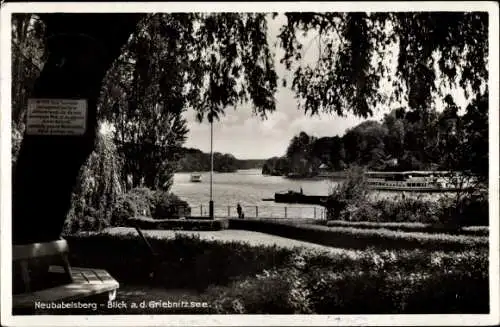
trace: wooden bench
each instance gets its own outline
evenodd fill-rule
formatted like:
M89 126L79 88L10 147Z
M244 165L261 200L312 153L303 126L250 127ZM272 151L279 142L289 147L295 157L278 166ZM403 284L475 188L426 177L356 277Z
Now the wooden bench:
M15 246L13 248L13 263L19 267L24 285L24 292L13 295L13 309L22 311L22 312L34 310L36 302L44 303L62 301L73 301L98 295L107 295L107 301L113 301L120 284L114 279L105 270L99 269L70 267L67 256L68 252L67 242L64 239L52 242ZM36 265L36 262L43 262L42 267L47 267L46 276L57 276L56 280L65 281L59 285L42 289L32 289L32 279L30 266ZM51 261L59 262L63 265L58 265L50 264Z

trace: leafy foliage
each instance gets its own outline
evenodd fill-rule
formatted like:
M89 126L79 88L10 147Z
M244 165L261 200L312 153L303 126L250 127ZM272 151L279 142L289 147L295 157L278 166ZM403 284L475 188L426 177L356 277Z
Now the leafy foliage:
M458 251L469 248L484 248L488 246L488 237L478 236L463 235L459 233L431 233L413 231L411 232L402 232L383 228L375 229L364 229L353 226L342 226L330 227L318 225L306 224L292 224L269 221L245 219L246 220L231 219L229 228L234 229L249 230L325 245L333 247L355 249L365 249L372 247L386 249L434 249L438 248L443 250Z
M303 12L299 13L286 13L287 25L282 28L279 37L285 52L282 62L294 73L292 88L300 99L299 104L305 111L314 113L322 111L342 115L347 111L366 117L373 114L373 108L385 100L380 91L380 83L385 80L392 84L395 92L386 100L407 100L411 108L424 113L430 108L431 92L443 90L435 86L437 76L433 68L435 63L439 66L443 78L443 84L456 85L457 77L459 86L468 92L480 95L484 84L488 79L487 65L488 45L488 14L481 12L403 12L392 13L328 12L322 13ZM314 67L303 63L303 45L298 36L300 32L316 34L319 41L319 54ZM399 49L395 79L392 79L387 61L395 46Z
M122 192L122 186L120 182L119 173L121 166L121 162L118 156L117 151L112 139L105 135L99 134L94 151L87 160L85 164L82 168L72 195L72 204L66 220L66 224L65 229L74 232L80 230L98 230L109 225L111 218L111 214L112 208Z
M321 164L326 164L329 170L342 170L349 166L360 166L375 170L397 171L412 170L442 170L457 171L476 179L477 183L487 184L488 168L488 93L470 102L464 113L460 113L458 107L450 95L445 96L446 104L442 112L428 112L426 123L419 111L400 108L394 110L385 115L381 122L367 120L346 131L343 136L324 137L317 139L302 132L302 138L312 140L306 147L300 145L299 136L292 138L285 158L290 167L287 172L300 172L300 167L308 167L313 175L317 173Z
M283 60L289 70L295 70L292 88L298 96L301 108L310 113L327 112L342 115L350 111L359 116L368 117L376 106L387 100L406 100L410 109L397 112L392 122L370 123L348 132L341 140L321 139L328 149L322 152L319 141L306 134L299 138L285 160L276 160L266 171L311 171L326 159L334 169L342 169L347 164L363 164L382 169L386 157L397 158L400 163L398 169L424 169L433 165L465 171L474 175L483 183L487 180L488 144L488 94L487 89L488 13L469 12L343 13L286 13L287 21L279 36L285 52ZM200 122L206 117L211 121L223 114L225 109L247 101L252 101L255 113L263 117L275 109L274 96L277 78L267 38L267 15L262 13L192 13L188 14L150 14L141 22L106 78L100 105L101 118L110 122L119 151L125 161L121 180L124 184L132 176L128 188L145 185L154 189L169 190L181 147L187 131L183 115L188 107L194 109ZM28 93L43 62L43 41L44 27L34 14L14 14L12 34L13 58L13 154L15 158L23 129L21 122ZM320 49L315 68L302 63L302 45L298 37L299 32L318 33ZM452 98L444 95L443 90L448 85L461 87L475 99L461 118ZM100 19L90 28L95 32L103 21L111 22L114 32L124 26L127 17L97 15ZM399 49L395 79L391 77L386 59L390 56L390 47ZM448 106L441 116L432 111L432 95L437 92ZM386 100L379 89L383 79L393 83L394 93ZM41 15L57 31L61 15ZM232 166L232 158L223 158L226 166ZM113 52L106 60L118 57Z
M364 166L370 165L374 166L385 159L385 148L384 139L387 135L387 131L379 122L368 120L347 131L346 132L342 139L344 142L344 148L348 150L345 153L345 160L351 164L354 164Z
M14 166L20 149L24 131L24 119L26 111L28 97L32 90L35 80L39 75L45 61L43 37L44 35L44 25L35 14L17 13L12 16L12 35L11 39L12 59L11 65L12 73L12 86L11 90L12 106L11 114L12 126L12 162Z
M387 229L396 231L409 232L436 233L445 233L465 235L488 236L489 234L489 228L486 226L466 226L459 229L450 229L443 225L437 224L429 224L418 222L374 222L366 220L355 221L335 220L331 220L326 223L327 226L334 227L338 226L343 227L349 227L365 229Z
M287 158L285 157L273 157L267 160L266 160L262 168L262 174L265 175L281 176L286 175L290 173L290 164Z
M309 293L305 286L305 282L296 269L290 268L288 269L276 269L266 270L254 277L250 277L233 283L228 287L213 287L209 289L208 295L203 296L212 299L216 299L213 302L213 312L220 314L243 314L247 313L258 314L298 314L311 313L310 305L308 297Z
M174 194L159 190L154 191L147 188L135 188L119 196L112 209L112 216L111 225L116 226L127 226L130 218L141 217L151 217L155 219L176 219L182 217L190 216L191 210L187 202L181 199Z
M11 124L11 146L12 164L14 168L17 158L22 142L23 137L23 133L21 129L16 126L15 124Z
M159 33L159 16L154 15L140 22L137 32L132 35L124 51L109 72L104 83L101 111L101 116L110 121L113 127L114 137L125 163L121 179L130 187L145 187L168 190L172 182L172 175L178 155L178 149L185 140L187 132L186 120L180 116L185 109L179 88L182 89L183 78L176 69L179 63L173 53L176 46L176 41L165 42L166 38Z
M160 191L155 192L154 205L154 211L151 213L153 218L158 219L177 219L182 217L191 216L191 210L187 202L182 200L174 194L166 192Z
M280 265L288 261L291 253L290 249L273 246L263 246L256 249L243 242L226 242L201 240L198 236L189 236L178 234L174 237L167 239L148 237L148 241L158 254L160 264L157 268L157 278L153 283L169 288L187 288L203 290L212 284L217 285L226 285L236 276L252 276L276 265ZM147 270L149 266L148 250L135 233L119 236L102 233L94 235L73 235L65 237L71 249L71 262L75 265L105 269L121 282L143 283L151 271ZM110 256L95 256L98 251L106 251ZM115 255L120 252L124 255Z
M206 153L194 148L182 148L180 154L180 158L177 164L177 172L195 172L210 171L211 166L210 163L210 153ZM254 169L261 168L266 160L260 159L239 159L228 153L224 153L214 152L214 171L221 172L234 172L241 169Z
M219 231L228 228L228 220L194 219L191 218L187 219L173 219L169 218L165 219L156 219L138 216L128 219L127 224L130 226L148 230L173 230L196 231Z
M389 222L416 222L428 224L437 223L439 222L438 206L436 202L410 198L407 198L396 201L387 199L374 201L375 202L368 201L351 206L351 211L341 214L342 219L353 221L366 221Z
M483 225L488 226L490 221L489 214L489 202L487 192L484 191L480 192L476 192L472 194L465 192L458 193L454 196L445 197L439 200L439 217L442 222L454 226Z
M205 153L200 150L196 149L182 149L181 157L177 165L178 165L177 171L185 172L200 171L209 171L211 167L211 162L210 153ZM239 162L233 155L229 154L223 154L218 152L214 152L213 155L214 167L214 171L221 172L234 172L239 169Z
M443 169L453 169L462 171L467 174L475 176L479 182L488 183L488 160L489 146L488 142L489 138L488 133L488 92L485 94L477 97L467 106L465 114L461 115L457 114L458 109L452 98L448 95L447 99L447 106L437 122L437 129L439 132L438 141L437 154L441 159L440 163Z
M147 188L135 188L125 193L121 194L117 199L111 211L112 212L111 223L112 226L123 226L127 225L127 219L137 216L151 216L151 213L154 209L154 202L155 196L154 192Z
M310 136L306 132L302 132L298 135L293 137L287 149L286 153L286 157L290 165L290 170L295 173L301 176L309 176L312 172L312 165L314 164L311 159L312 147L317 138Z
M43 23L36 14L18 13L12 16L12 36L11 40L12 58L12 122L17 126L22 125L27 104L27 100L36 79L39 75L44 63L46 59L44 51L44 37L45 27Z
M328 197L325 205L327 209L327 220L346 220L344 221L406 223L415 222L427 224L439 224L451 229L459 230L462 226L477 225L489 226L487 190L476 190L470 191L466 190L444 195L437 200L425 200L417 198L405 197L390 199L371 199L367 196L369 191L367 187L362 169L358 168L349 172L345 180L337 185ZM457 187L464 188L464 184L468 179L467 175L454 174Z
M276 89L276 75L266 36L267 28L264 14L220 14L191 13L187 14L151 14L139 26L137 32L133 34L125 50L109 73L104 89L104 101L101 111L103 116L112 122L115 128L115 138L126 161L123 180L132 175L131 187L144 186L156 189L168 190L180 156L180 148L187 134L186 120L181 116L189 106L195 110L200 121L206 116L211 120L220 116L228 106L235 106L240 102L251 100L257 113L264 117L266 112L275 109L273 96ZM224 155L221 170L232 169L234 159Z
M199 300L213 304L209 313L307 313L328 314L399 313L488 313L488 251L468 249L458 252L446 252L433 250L381 250L369 248L362 251L338 252L249 245L241 242L228 243L178 235L170 239L148 238L150 243L160 256L156 272L158 277L153 283L169 288L182 288L204 291ZM121 236L101 234L87 236L79 235L66 237L72 250L70 256L75 265L105 269L122 283L144 284L150 268L145 246L140 246L138 235L125 235ZM110 255L95 256L96 251L107 251Z
M326 201L325 205L327 209L327 218L332 220L332 217L340 217L349 205L354 206L365 201L366 201L369 191L365 179L364 172L361 168L357 167L349 170L345 181L335 186L332 190Z

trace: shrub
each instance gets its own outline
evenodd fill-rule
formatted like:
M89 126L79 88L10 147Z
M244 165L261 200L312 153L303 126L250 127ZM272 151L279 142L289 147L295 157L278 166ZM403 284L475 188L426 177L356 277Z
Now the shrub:
M196 219L183 220L179 219L153 219L146 217L134 217L128 219L127 223L129 226L136 227L143 229L166 230L179 230L202 231L214 231L218 230L227 229L229 224L228 220L224 220L216 219L218 220Z
M326 226L333 227L348 227L364 229L386 229L395 231L408 232L433 233L444 233L464 235L489 236L489 230L487 226L465 227L458 229L451 229L441 224L427 224L415 222L373 222L364 220L360 221L331 220L331 221L326 222Z
M432 223L438 222L437 211L437 205L435 202L411 198L406 198L398 201L384 200L379 200L374 203L373 206L378 213L377 217L378 221L391 222L409 222Z
M281 224L276 222L253 219L247 219L243 220L235 219L229 219L229 228L257 231L300 240L331 246L343 248L363 249L369 247L401 249L410 248L418 248L456 250L465 249L469 247L488 247L488 237L482 237L462 235L434 234L410 232L402 232L385 229L365 229L349 227L331 227L316 225L295 225Z
M113 210L111 222L111 226L121 226L126 224L127 219L134 216L137 212L136 205L129 198L128 200L125 195L124 197L118 199L117 203L114 205Z
M177 219L182 217L191 216L191 209L187 202L182 200L174 194L166 192L161 191L157 191L155 195L154 202L154 209L152 215L154 219Z
M174 239L147 238L158 254L157 267L151 265L144 246L139 246L140 239L131 235L120 236L101 234L83 236L74 235L67 238L71 251L70 258L73 265L105 269L121 283L133 283L144 284L151 269L155 269L157 277L153 282L157 285L174 288L178 287L207 290L200 300L212 303L212 313L319 313L337 314L396 313L487 313L489 297L488 272L488 251L467 249L461 252L451 252L419 250L378 250L374 248L353 252L335 252L262 246L253 246L239 242L225 243L217 241L201 240L197 237L178 236Z
M340 213L338 219L348 221L379 221L381 213L379 209L378 211L373 204L369 202L363 202L356 205L352 204L348 204Z
M91 207L85 207L82 211L83 217L80 216L78 217L73 214L69 216L65 223L64 233L70 233L70 234L79 232L84 231L99 231L109 226L109 221L104 217L95 209Z
M406 198L383 199L375 200L368 197L369 189L366 183L364 173L361 168L353 168L348 173L345 181L337 185L328 197L325 204L327 211L327 220L363 221L380 222L418 222L428 224L443 224L450 228L458 229L462 226L475 225L488 225L489 221L488 208L488 195L486 191L480 191L473 194L462 192L450 197L443 197L436 201L410 197Z
M119 196L112 209L111 224L113 226L124 226L129 218L140 215L149 216L151 215L151 209L154 199L154 193L150 190L146 188L135 188L128 192Z
M415 251L377 251L370 248L354 257L340 254L332 255L309 253L303 257L307 260L301 269L289 264L285 268L275 269L252 278L246 278L235 282L228 287L218 287L210 290L209 296L214 304L215 313L295 313L342 314L461 313L488 313L488 261L486 252L470 252L454 253ZM304 304L297 307L297 303Z
M487 192L482 192L477 194L466 194L462 195L458 194L454 197L444 197L439 200L439 217L441 222L446 224L460 226L476 226L480 225L487 226L489 225L489 202Z
M228 243L224 242L204 240L194 236L177 235L172 239L162 239L148 236L148 241L158 255L154 261L146 246L137 234L119 235L99 234L73 235L65 237L71 249L70 256L72 266L93 267L107 270L114 277L120 282L135 284L143 284L149 281L149 273L156 271L156 279L151 283L169 288L183 288L203 290L212 284L219 285L226 285L237 277L253 276L258 273L276 266L281 266L290 256L292 251L286 248L279 248L275 246L264 246L255 248L245 243L237 242Z
M284 269L276 269L266 270L262 273L231 284L229 287L216 287L210 288L204 297L211 299L212 305L212 309L215 313L236 314L289 314L312 313L308 299L309 293L304 284L303 278L296 268L286 268Z
M344 181L333 188L330 195L327 198L325 205L327 209L327 219L337 219L341 216L343 211L349 206L354 206L367 200L368 192L369 192L363 170L358 167L350 169L347 173L346 178Z
M162 191L153 191L147 188L136 188L120 196L116 202L112 210L112 214L111 225L116 226L124 226L128 225L127 220L133 217L141 216L144 217L152 217L156 219L172 219L189 216L191 212L191 210L187 202L182 200L174 194Z
M488 279L477 271L471 274L461 271L414 272L406 274L402 274L397 271L389 271L385 273L381 271L345 271L341 272L323 269L313 272L309 281L309 287L311 291L311 301L315 312L319 314L382 314L457 313L488 313Z

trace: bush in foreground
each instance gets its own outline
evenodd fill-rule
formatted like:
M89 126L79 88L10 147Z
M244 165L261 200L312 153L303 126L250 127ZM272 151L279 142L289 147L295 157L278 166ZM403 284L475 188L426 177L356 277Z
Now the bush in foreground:
M487 257L483 254L470 252L459 255L457 259L443 253L411 253L395 251L381 253L377 251L368 251L358 257L348 257L326 258L319 256L310 257L301 268L291 263L284 268L275 268L253 277L234 282L228 287L213 287L207 292L206 299L212 299L214 313L275 314L307 313L326 314L366 314L485 313L489 311L487 267ZM418 270L408 266L413 263L418 263Z
M487 192L483 192L485 191L467 195L459 194L454 197L444 197L439 201L439 205L441 221L454 225L463 226L489 226L489 204Z
M463 235L489 236L489 228L486 226L465 226L458 229L454 228L449 228L448 226L441 224L430 224L407 222L381 222L359 221L330 220L326 222L326 226L333 227L348 227L364 229L386 229L394 231L428 233L439 233Z
M151 216L155 219L177 219L182 217L186 217L191 215L191 209L186 201L182 200L177 196L175 194L161 191L157 191L155 195L154 203L153 204L154 208Z
M334 220L380 222L417 222L427 224L443 224L457 229L462 226L479 225L487 226L489 222L488 209L488 196L486 191L477 191L473 194L466 192L460 192L442 197L438 201L409 197L390 199L386 198L377 200L371 199L366 195L369 191L362 169L354 169L348 174L346 180L336 186L328 197L325 205L327 209L327 220Z
M157 285L173 288L180 288L203 289L212 284L225 285L237 276L252 276L276 265L281 266L292 252L288 249L280 248L273 246L263 246L256 249L244 243L238 242L227 243L212 241L204 241L196 237L178 236L174 239L147 238L149 242L158 255L154 263L149 250L137 234L133 233L119 236L106 234L74 235L66 237L70 248L71 262L73 266L91 267L105 269L121 282L135 284L143 284L149 281L149 273L154 269L158 278L152 282Z
M449 252L422 250L379 250L371 248L364 251L331 252L263 246L253 246L239 242L225 243L178 235L175 239L148 239L159 256L156 268L157 279L153 281L158 287L196 289L200 291L200 301L206 301L212 305L208 313L272 313L276 314L303 313L357 314L378 313L483 313L489 312L488 255L487 250L466 250L459 252ZM91 235L87 236L72 236L68 238L72 264L106 269L121 283L145 285L151 268L147 253L136 236Z
M363 170L359 167L355 167L348 170L346 174L346 179L341 183L335 186L332 190L325 203L327 210L327 219L337 219L344 214L348 207L354 207L367 201L369 192Z
M186 201L181 200L176 194L163 191L153 191L147 188L135 188L119 197L112 209L112 213L111 226L127 226L129 218L140 216L147 217L151 217L155 219L177 219L181 217L185 217L191 215L191 209Z
M374 247L386 249L427 249L432 250L436 249L449 250L464 250L470 248L488 248L488 237L484 237L463 235L456 235L440 233L403 232L391 230L383 228L375 229L366 229L340 226L336 227L330 227L318 225L296 225L282 224L277 222L254 219L247 219L243 220L235 219L230 219L229 226L232 229L239 229L248 230L266 233L334 247L356 249L365 249L369 247Z
M140 215L147 216L151 216L151 209L154 198L154 192L147 188L135 188L126 193L120 195L112 209L111 226L124 226L129 218Z
M226 229L228 228L229 223L227 219L219 219L215 220L207 219L154 219L146 217L135 217L128 219L127 224L132 227L137 227L142 229L155 230L178 230L201 231L214 231Z

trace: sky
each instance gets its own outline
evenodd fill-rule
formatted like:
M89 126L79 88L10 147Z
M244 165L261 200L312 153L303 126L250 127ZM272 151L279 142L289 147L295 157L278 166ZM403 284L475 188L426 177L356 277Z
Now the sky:
M279 87L275 96L276 100L276 111L268 114L268 118L264 120L252 114L251 104L240 105L236 108L227 108L224 116L218 121L214 121L213 132L213 152L230 153L239 159L266 159L271 157L284 155L289 142L292 137L302 131L319 137L326 136L342 135L346 129L354 126L364 120L350 115L342 118L335 115L322 114L314 117L306 116L297 106L297 102L292 91L283 87L278 83ZM185 116L188 121L189 133L185 146L199 149L205 152L210 152L210 125L206 120L202 123L196 122L194 110L188 110ZM268 19L268 41L272 44L276 42L280 27L286 18L280 15L274 20ZM275 66L279 79L288 77L289 73L279 61L283 54L282 50L274 47L275 61ZM311 45L306 55L310 58L315 55L315 47ZM379 114L380 119L384 114Z
M253 115L251 104L240 105L237 109L227 108L224 116L218 121L214 122L213 131L213 152L230 153L239 159L266 159L271 157L284 155L291 138L302 131L317 137L343 135L346 129L353 127L366 119L347 113L345 117L340 117L334 114L322 114L312 117L299 110L293 93L290 89L282 87L279 81L276 96L276 111L268 114L267 120L263 120L259 117ZM210 152L210 125L206 120L202 123L196 122L194 110L189 109L185 116L188 121L189 133L185 146L199 149L205 152ZM275 19L268 19L268 41L271 45L276 42L279 29L287 20L282 14ZM303 40L304 48L308 50L304 55L304 62L313 63L317 55L317 46L314 46L315 35L309 35ZM275 66L279 79L290 77L290 72L279 62L283 55L283 50L274 46ZM374 109L374 115L368 119L381 120L384 114L401 104L392 104L391 107L379 108ZM454 98L458 100L457 105L464 101L464 96L454 90ZM391 62L394 70L396 61ZM397 54L397 47L393 50L389 49Z

